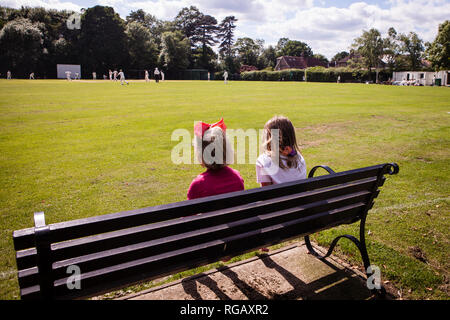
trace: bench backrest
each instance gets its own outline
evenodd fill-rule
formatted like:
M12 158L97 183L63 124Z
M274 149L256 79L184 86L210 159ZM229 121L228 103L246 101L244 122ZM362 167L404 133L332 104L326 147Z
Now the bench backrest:
M399 168L394 164L383 164L374 166L265 187L192 200L46 225L41 221L33 228L14 231L13 235L21 294L22 299L51 298L61 299L86 298L136 283L153 279L217 261L221 258L239 254L339 225L356 222L366 215L379 191L378 187L384 183L384 175L394 173ZM74 279L73 270L82 272L76 287L66 285Z

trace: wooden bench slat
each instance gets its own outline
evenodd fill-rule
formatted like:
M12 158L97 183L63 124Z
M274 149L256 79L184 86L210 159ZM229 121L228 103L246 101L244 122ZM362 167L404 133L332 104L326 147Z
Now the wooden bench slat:
M372 207L387 174L397 174L399 170L397 164L383 164L374 166L336 173L324 165L311 169L310 176L320 167L324 168L331 174L318 177L276 185L169 204L46 225L42 223L39 228L30 228L14 231L13 236L22 299L52 298L59 299L86 298L136 283L150 280L217 261L225 257L233 256L303 236L308 247L310 234L344 224L349 224L360 220L360 242L352 236L344 235L358 246L365 267L369 266L370 262L365 245L364 228L367 213ZM70 266L77 266L81 272L81 290L71 290L66 282L71 275L66 272ZM308 249L312 254L318 255L309 245ZM332 249L341 236L333 240ZM35 223L39 216L35 214Z
M234 234L240 234L252 229L259 229L282 222L286 222L295 218L313 216L309 219L314 219L314 215L325 211L336 210L336 208L345 207L356 202L366 202L371 193L367 191L361 191L359 192L316 202L266 214L248 218L220 225L178 234L174 236L164 238L145 242L89 255L66 260L53 265L53 274L55 279L66 277L66 268L71 265L76 265L81 269L83 273L108 266L128 261L159 254L162 252L170 251L184 247L210 241L219 238L229 237ZM34 281L38 281L38 274L36 268L34 274L28 274L23 277L19 274L19 282L24 285L31 285Z
M55 280L55 292L62 297L66 294L76 297L77 293L82 297L89 292L89 288L96 287L92 292L99 292L98 285L106 290L111 290L120 287L120 283L127 285L131 283L130 279L139 274L140 280L150 280L161 273L152 271L166 269L168 273L176 272L172 268L176 267L178 273L181 263L183 271L211 262L216 261L225 254L233 255L254 250L262 246L278 243L287 237L293 236L297 237L326 228L330 222L327 218L336 215L340 217L339 221L333 221L338 225L354 218L367 204L361 202L342 208L321 213L319 219L310 217L303 217L286 222L255 230L202 244L165 253L93 271L82 275L81 284L84 292L76 292L76 290L69 290L66 285L66 279ZM205 257L200 260L199 256Z
M91 235L95 233L103 233L166 220L213 210L219 210L227 207L230 201L237 205L258 201L319 188L326 187L355 180L376 176L385 168L384 164L364 168L346 171L324 176L270 186L263 189L258 188L198 199L179 202L135 210L128 211L69 221L52 224L52 236L57 242ZM33 236L34 228L13 231L14 246L16 251L34 247L34 240Z
M161 226L166 226L166 235L172 233L178 225L183 224L183 229L188 230L197 229L203 226L195 221L202 220L204 225L211 225L233 221L230 219L238 219L242 216L248 216L259 214L264 206L273 205L273 200L278 208L289 207L282 204L287 202L297 204L323 199L361 190L371 190L376 180L375 178L367 178L356 182L348 183L322 189L310 191L300 194L296 194L245 205L234 207L227 209L210 212L206 215L198 216L194 216L184 220L176 219L165 222L159 223L117 231L108 234L104 234L58 243L52 245L52 253L53 261L57 261L109 249L141 242L145 239L149 240L165 235L154 231ZM36 265L36 249L28 249L17 253L16 257L19 270L31 267ZM220 217L228 217L227 221ZM233 212L232 216L226 214ZM193 223L188 223L191 218Z

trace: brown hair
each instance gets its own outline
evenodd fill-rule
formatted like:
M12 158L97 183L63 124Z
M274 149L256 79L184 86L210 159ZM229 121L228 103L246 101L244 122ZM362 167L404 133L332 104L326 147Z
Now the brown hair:
M280 158L280 152L278 152L278 155L273 155L271 148L272 138L272 134L271 130L278 129L279 137L279 151L280 151L289 146L289 147L293 148L296 152L300 154L300 150L297 144L295 132L295 129L292 123L287 117L281 116L274 116L265 124L264 129L263 144L262 146L265 152L269 153L272 156L278 156L278 160L279 166L282 169L297 167L299 162L297 155L293 156L286 156L286 166Z
M197 151L201 151L201 161L202 165L211 170L218 170L224 167L233 162L233 158L232 149L230 145L229 147L225 132L221 128L217 127L214 127L207 130L204 135L203 139L201 141L201 148ZM205 159L205 155L204 152L207 147L211 149L209 153L213 159ZM227 149L231 148L230 150Z

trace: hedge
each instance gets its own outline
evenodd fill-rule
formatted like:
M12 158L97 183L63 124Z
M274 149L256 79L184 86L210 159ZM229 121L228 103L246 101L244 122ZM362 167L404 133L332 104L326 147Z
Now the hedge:
M245 72L241 73L241 79L248 81L303 81L304 79L305 71L301 69L286 69L288 70L276 71L268 71L266 70Z
M369 78L369 71L365 70L353 70L345 68L333 68L313 67L305 70L306 81L311 82L337 82L338 76L340 76L340 82L365 82L370 80L375 82L376 78L376 72L371 70ZM386 70L380 70L378 76L379 82L386 81L392 77L392 73Z
M340 82L365 82L369 80L369 72L366 70L353 70L345 68L335 68L313 67L305 70L299 69L290 69L279 71L267 71L265 70L259 71L241 72L241 80L252 81L298 81L319 82L337 82L338 76L340 76ZM386 81L390 78L392 78L392 74L385 70L380 70L379 75L379 82ZM375 82L376 76L376 71L370 71L370 80Z

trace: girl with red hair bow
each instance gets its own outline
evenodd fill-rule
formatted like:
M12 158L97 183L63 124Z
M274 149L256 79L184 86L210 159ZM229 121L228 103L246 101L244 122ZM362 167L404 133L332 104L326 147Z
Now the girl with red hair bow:
M194 138L196 156L199 163L206 168L206 171L198 175L192 182L189 188L187 195L188 200L236 191L244 190L244 181L240 174L237 170L228 167L229 164L233 163L234 155L232 148L226 137L226 126L223 119L213 124L209 124L201 122L197 122L194 127L195 140Z

